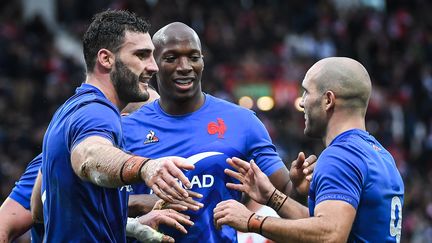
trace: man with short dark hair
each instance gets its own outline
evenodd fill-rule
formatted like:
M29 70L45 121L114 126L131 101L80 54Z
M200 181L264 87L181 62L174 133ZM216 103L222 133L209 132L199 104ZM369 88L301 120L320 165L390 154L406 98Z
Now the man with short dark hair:
M120 111L127 103L147 100L149 96L147 90L149 80L159 70L153 57L154 46L148 33L149 25L146 21L126 11L108 11L96 14L83 39L83 47L87 70L86 81L76 91L56 112L44 136L42 158L42 199L46 242L124 242L126 238L125 230L127 215L127 187L120 187L143 181L154 190L158 196L167 201L175 199L182 200L188 197L187 191L177 184L177 178L189 188L190 183L180 169L194 169L193 165L189 165L181 158L168 158L157 160L125 153L123 149Z

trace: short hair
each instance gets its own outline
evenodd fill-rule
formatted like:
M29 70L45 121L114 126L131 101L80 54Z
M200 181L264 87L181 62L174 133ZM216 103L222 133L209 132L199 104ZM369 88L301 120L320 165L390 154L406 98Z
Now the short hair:
M148 33L151 25L145 20L139 17L135 14L125 10L106 10L106 11L96 14L83 37L83 50L87 71L89 72L93 71L96 61L96 57L99 50L103 48L107 49L115 53L124 41L125 32L128 31Z

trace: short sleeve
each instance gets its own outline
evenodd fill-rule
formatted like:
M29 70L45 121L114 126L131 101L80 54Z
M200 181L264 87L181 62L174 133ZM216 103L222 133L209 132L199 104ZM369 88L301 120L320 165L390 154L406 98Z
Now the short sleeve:
M248 160L254 159L254 160L263 172L268 176L269 176L281 168L285 167L285 165L279 156L274 145L273 144L269 134L264 125L256 116L255 114L250 114L250 121L248 121L247 138L246 142L248 151L249 151L248 156L249 154Z
M367 166L360 158L353 155L346 146L339 146L335 145L325 149L320 156L314 171L314 181L316 205L323 201L330 200L339 200L347 202L357 209L360 198L364 180L367 174Z
M113 144L119 146L121 139L121 125L119 113L112 107L106 104L99 102L92 102L81 107L71 115L68 126L69 129L67 134L69 143L69 150L86 138L92 136L100 136L110 140Z
M28 165L25 171L21 177L16 183L9 196L9 197L13 199L27 209L30 210L30 201L33 188L36 179L40 168L42 163L42 154L40 154L32 160Z

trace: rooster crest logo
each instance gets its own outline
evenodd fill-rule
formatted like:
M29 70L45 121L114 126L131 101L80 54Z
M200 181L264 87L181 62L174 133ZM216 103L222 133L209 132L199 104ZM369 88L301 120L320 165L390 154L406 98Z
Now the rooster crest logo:
M159 139L156 135L155 137L155 132L152 130L150 130L148 134L146 136L146 141L145 139L144 144L159 142Z
M219 118L217 118L217 124L216 122L212 122L208 123L207 130L210 135L218 134L218 138L223 138L223 134L224 135L227 128L225 124L223 119Z

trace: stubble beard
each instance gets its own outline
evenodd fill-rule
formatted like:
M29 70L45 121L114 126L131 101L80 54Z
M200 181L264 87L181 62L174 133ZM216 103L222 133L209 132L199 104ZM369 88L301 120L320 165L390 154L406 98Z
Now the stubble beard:
M118 95L119 99L125 103L147 101L149 98L149 93L146 91L141 91L139 85L140 76L135 74L118 58L116 58L115 65L115 69L111 72L110 77L112 81Z

